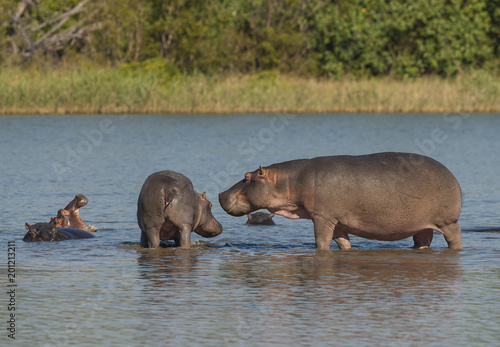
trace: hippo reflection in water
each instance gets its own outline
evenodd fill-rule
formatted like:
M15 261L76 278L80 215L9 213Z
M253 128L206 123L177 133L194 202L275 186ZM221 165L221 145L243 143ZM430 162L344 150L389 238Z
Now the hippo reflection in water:
M83 194L78 194L65 208L58 211L57 217L53 218L47 223L36 223L31 225L26 222L25 226L28 231L22 240L26 242L49 241L58 241L72 239L92 238L95 236L90 232L96 232L97 228L88 225L83 222L79 214L79 209L88 203L88 199Z

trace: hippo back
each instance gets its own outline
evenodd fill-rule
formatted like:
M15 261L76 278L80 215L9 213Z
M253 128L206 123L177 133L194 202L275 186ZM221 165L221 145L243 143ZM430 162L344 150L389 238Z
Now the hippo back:
M65 235L67 239L78 239L93 238L96 236L95 235L89 232L80 229L70 228L66 228L60 227L62 228L58 228L58 233L61 234Z

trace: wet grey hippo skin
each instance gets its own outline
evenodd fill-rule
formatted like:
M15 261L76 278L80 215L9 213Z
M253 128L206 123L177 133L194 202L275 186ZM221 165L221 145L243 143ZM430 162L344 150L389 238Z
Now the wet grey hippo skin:
M192 231L204 237L213 237L219 235L222 231L222 226L212 215L211 210L212 204L206 198L206 193L200 194L195 191L191 182L187 177L179 173L171 171L162 171L150 175L143 184L139 197L137 214L138 222L141 231L141 243L142 247L157 248L160 244L160 240L174 240L177 246L185 248L190 248L190 235Z
M269 214L264 212L256 212L254 213L250 213L247 215L248 217L246 224L251 225L275 225L275 222L271 219L276 215L273 213Z
M87 225L83 222L79 214L79 209L88 204L88 200L83 194L77 194L73 200L63 209L58 210L57 217L51 219L49 223L37 223L30 225L26 222L25 226L28 231L22 239L27 242L46 241L58 241L70 239L78 239L95 237L88 232L97 232L97 227Z
M77 239L94 238L95 236L89 232L80 229L59 227L51 223L37 223L30 226L27 222L25 226L28 231L24 236L23 241L28 242L51 241L60 241L72 239Z
M458 221L461 211L461 189L455 177L445 166L430 158L416 154L402 153L380 153L360 156L335 156L296 160L275 164L246 173L245 178L226 191L219 194L219 201L224 210L231 215L242 216L258 209L267 209L271 212L293 219L304 218L313 220L316 248L329 249L332 238L341 249L351 248L348 233L370 239L386 241L400 240L412 236L415 248L426 248L430 246L434 229L444 235L450 249L461 249L461 233Z

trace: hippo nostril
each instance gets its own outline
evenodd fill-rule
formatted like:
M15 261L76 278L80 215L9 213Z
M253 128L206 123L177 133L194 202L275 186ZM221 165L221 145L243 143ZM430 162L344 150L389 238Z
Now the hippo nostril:
M82 196L78 197L80 198L77 204L78 208L80 208L84 206L88 203L88 199L86 197Z

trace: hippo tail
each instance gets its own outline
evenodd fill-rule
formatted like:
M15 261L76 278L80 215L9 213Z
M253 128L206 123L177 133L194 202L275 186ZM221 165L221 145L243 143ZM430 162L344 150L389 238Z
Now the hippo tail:
M162 189L164 203L164 207L163 212L165 212L167 208L170 204L177 194L178 192L176 188L172 188L174 189L165 190L167 189Z

